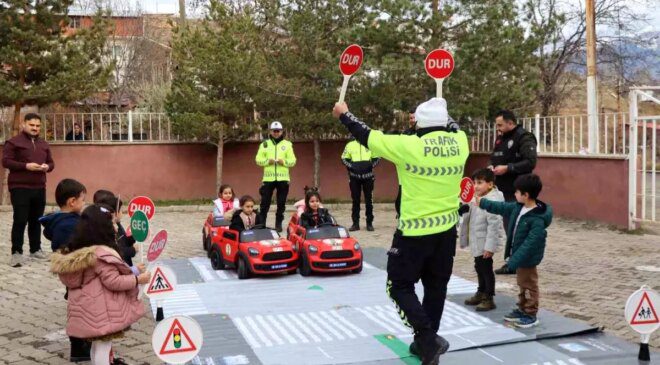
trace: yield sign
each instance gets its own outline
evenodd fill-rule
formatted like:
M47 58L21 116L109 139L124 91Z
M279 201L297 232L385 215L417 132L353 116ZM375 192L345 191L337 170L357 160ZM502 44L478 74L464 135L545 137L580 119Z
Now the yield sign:
M184 316L174 316L165 319L159 323L154 330L152 337L152 347L154 352L162 361L172 364L183 364L193 359L199 352L203 345L203 333L201 328L197 322L190 317Z
M644 292L640 301L634 313L635 313L630 323L632 325L651 324L660 323L660 320L650 299L647 292Z
M161 293L170 292L174 290L173 286L168 279L161 268L162 267L156 267L156 269L147 288L146 294L148 295Z

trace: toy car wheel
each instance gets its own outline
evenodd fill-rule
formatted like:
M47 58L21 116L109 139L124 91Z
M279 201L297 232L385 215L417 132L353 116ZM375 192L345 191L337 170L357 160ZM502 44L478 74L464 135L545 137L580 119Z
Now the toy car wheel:
M225 267L222 255L218 246L213 246L209 254L211 262L211 265L214 270L223 270Z
M250 271L248 265L244 257L239 257L238 260L237 270L238 274L238 278L242 280L242 279L246 279L250 277Z
M209 237L206 238L206 242L205 244L207 248L207 255L210 259L211 255L211 251L213 247L210 235Z
M287 272L287 275L293 275L297 273L297 269L293 269L295 270L291 270Z
M203 249L208 252L209 248L207 243L207 239L204 228L202 230L202 235Z
M357 274L361 272L363 268L363 266L362 262L361 262L359 267L355 269L352 270L352 273Z
M306 253L302 253L301 256L301 261L299 269L301 275L307 277L305 276L310 276L312 273L311 267Z

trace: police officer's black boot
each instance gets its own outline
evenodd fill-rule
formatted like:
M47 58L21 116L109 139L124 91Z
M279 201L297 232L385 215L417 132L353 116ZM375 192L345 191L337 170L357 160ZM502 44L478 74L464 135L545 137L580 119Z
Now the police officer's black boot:
M371 222L368 222L367 225L367 231L373 231L375 230Z
M422 330L424 331L417 332L414 337L414 342L418 342L418 350L423 365L437 365L439 362L439 357L449 349L449 344L443 337L439 336L432 330Z
M75 362L90 361L91 343L83 339L73 337L69 337L70 341L70 361Z
M355 224L355 222L349 229L349 231L359 231L360 229L359 224Z
M419 344L413 340L413 341L409 346L409 352L413 355L419 357L420 357L420 355Z

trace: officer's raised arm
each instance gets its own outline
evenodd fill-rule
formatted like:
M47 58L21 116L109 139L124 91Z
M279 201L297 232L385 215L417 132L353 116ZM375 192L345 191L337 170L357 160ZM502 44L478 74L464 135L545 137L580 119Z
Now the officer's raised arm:
M340 119L341 122L347 127L349 131L356 139L359 143L368 148L368 140L371 130L365 123L361 121L350 112L346 103L342 102L340 103L336 103L333 110L333 116Z

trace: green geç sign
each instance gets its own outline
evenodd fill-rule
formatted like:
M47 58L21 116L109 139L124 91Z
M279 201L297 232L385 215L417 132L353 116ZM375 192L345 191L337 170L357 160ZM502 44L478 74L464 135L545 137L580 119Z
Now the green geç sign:
M145 213L141 211L136 211L131 218L130 224L131 233L137 242L144 242L148 235L149 228L149 224L148 219Z

